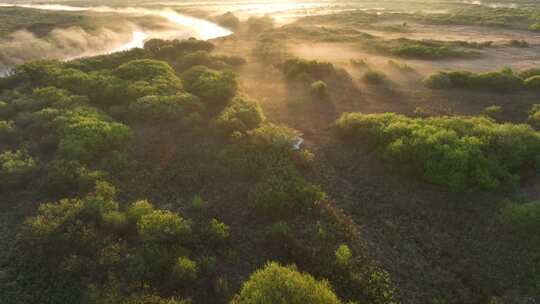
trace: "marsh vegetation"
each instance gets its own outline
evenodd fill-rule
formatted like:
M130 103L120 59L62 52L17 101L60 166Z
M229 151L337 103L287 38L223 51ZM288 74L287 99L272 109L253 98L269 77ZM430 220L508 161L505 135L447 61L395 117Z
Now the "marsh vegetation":
M137 10L120 1L43 8L0 6L0 16L8 16L0 27L0 60L8 57L20 30L57 50L68 44L74 27L100 40L104 28L114 34L98 41L124 41L135 28L149 35L140 46L108 54L89 53L74 59L65 53L20 55L0 81L0 192L0 303L126 303L233 303L349 303L393 304L402 303L533 303L539 299L540 147L540 71L536 30L540 7L527 1L501 7L491 1L470 4L459 1L378 1L326 3L244 4L233 3L191 4L141 2ZM179 25L171 25L170 15L191 17L211 32L194 32L199 39L177 33Z

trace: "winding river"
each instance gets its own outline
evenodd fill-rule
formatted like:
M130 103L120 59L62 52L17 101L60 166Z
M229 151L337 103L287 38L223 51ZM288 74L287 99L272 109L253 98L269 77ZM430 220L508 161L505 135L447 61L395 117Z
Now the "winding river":
M116 43L95 52L80 52L80 54L71 54L58 59L68 60L91 55L98 55L128 50L134 48L143 47L145 41L154 38L162 38L166 39L194 37L198 39L207 40L227 36L233 33L231 31L207 20L197 18L185 15L169 9L149 9L136 7L114 8L105 6L93 7L82 7L54 4L14 4L0 3L0 7L17 7L42 10L75 12L111 13L134 16L152 16L162 18L174 26L176 30L158 31L147 31L138 27L132 29L131 37L124 39L123 43ZM2 66L0 66L0 75L6 74L7 66L2 72ZM32 47L31 42L29 47Z

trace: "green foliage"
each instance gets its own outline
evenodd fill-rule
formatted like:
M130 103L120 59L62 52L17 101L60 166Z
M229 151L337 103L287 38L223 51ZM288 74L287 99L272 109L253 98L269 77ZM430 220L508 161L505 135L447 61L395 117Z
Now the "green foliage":
M229 238L230 234L230 227L214 218L210 222L208 228L209 237L212 241L214 243L222 243L227 239Z
M404 38L386 40L373 38L369 39L365 39L366 46L373 51L400 57L422 59L435 59L458 58L476 57L480 55L477 51L469 50L471 48L480 48L488 45L473 44L463 41L450 42L433 40L415 40Z
M186 257L179 257L173 267L172 273L179 282L190 282L194 281L197 277L198 268L196 262L193 261Z
M359 113L351 113L344 115L334 123L333 129L338 137L354 142L365 141L372 143L379 149L381 155L391 166L419 176L428 181L458 190L474 187L489 189L494 189L513 184L520 178L518 174L522 168L534 162L540 148L540 135L527 125L499 124L490 119L479 117L448 117L410 118L392 113L367 115Z
M144 216L151 214L155 211L155 207L149 202L146 200L140 200L131 204L126 211L127 216L129 220L133 223L138 223L140 219Z
M6 151L0 154L0 187L8 189L12 187L24 185L33 177L38 167L37 161L33 158L24 150L18 150L14 151Z
M141 59L128 62L117 68L113 73L117 77L126 81L122 89L121 98L125 103L141 97L151 95L173 95L182 90L182 82L176 75L174 71L166 62L147 59Z
M521 90L525 87L523 79L519 77L510 69L503 69L503 70L496 72L481 73L477 74L465 71L443 72L438 72L437 74L430 76L425 80L425 84L429 87L439 89L447 89L454 87L476 90L487 90L502 93L509 93ZM450 81L451 85L447 84L447 77Z
M280 170L268 172L256 186L250 195L250 205L260 214L279 219L291 214L295 210L304 210L312 208L318 203L325 199L326 195L317 187L312 185L305 181L297 171L290 168L284 168Z
M282 125L268 124L264 124L264 125L256 129L249 131L247 137L248 145L259 151L266 152L290 150L300 136L299 132Z
M526 29L528 24L534 23L537 17L535 10L530 10L518 8L496 7L491 7L487 5L468 5L466 8L458 7L447 13L439 14L425 14L420 16L421 21L434 24L459 25L474 25L494 27L514 27Z
M531 109L529 112L528 123L532 126L537 130L540 130L540 104L535 104Z
M234 56L214 55L207 51L199 51L195 52L186 54L174 61L170 60L173 62L173 65L177 71L184 71L194 66L205 66L210 68L219 70L235 68L242 65L246 63L245 59L238 57Z
M334 66L330 63L324 62L319 62L314 60L310 61L302 59L296 58L294 59L290 59L286 61L282 64L282 69L284 74L287 79L292 80L302 80L306 79L317 80L323 79L326 77L331 76L335 74L335 70Z
M189 239L191 235L191 228L192 224L191 221L183 219L180 215L169 211L159 210L155 210L147 214L142 215L137 223L137 229L142 239L146 241L160 243L173 243Z
M350 266L352 257L352 252L348 246L344 244L343 244L338 247L338 248L335 253L336 263L339 267L344 268L346 268Z
M53 161L47 165L45 169L46 173L46 188L51 193L71 193L75 194L82 193L87 193L95 184L95 182L104 178L104 173L99 171L92 170L88 168L83 164L76 160L65 160L62 159Z
M274 223L273 223L270 228L269 233L268 233L270 238L282 242L280 241L288 240L291 236L291 230L289 226L286 222L282 221L278 221Z
M265 122L266 118L258 102L242 96L234 98L231 104L227 106L215 120L214 123L215 128L220 132L229 135L235 132L245 132L260 127Z
M203 66L195 66L183 73L182 78L184 82L186 90L202 98L204 101L214 105L226 105L236 94L238 85L237 81L237 77L235 73L231 71L225 71L221 72L213 70Z
M324 99L327 97L328 93L328 85L323 81L319 80L314 82L313 82L310 87L310 90L313 95L319 99Z
M384 84L387 80L387 79L386 75L381 72L372 70L367 70L364 74L362 78L363 81L369 84L375 85L379 85Z
M131 136L131 132L130 128L120 123L114 122L107 116L92 108L80 107L73 110L69 110L54 119L54 123L58 125L60 136L59 151L62 156L69 160L76 160L89 161L94 159L102 153L112 151L121 151L125 150Z
M187 284L196 284L200 267L189 257L194 250L202 250L208 255L221 248L217 242L206 248L202 243L192 244L192 232L207 229L206 225L192 229L192 222L173 212L155 209L153 205L144 200L133 203L124 211L120 209L116 197L116 189L106 182L97 182L94 190L83 198L63 199L54 203L41 204L36 215L27 219L18 240L18 249L12 258L8 274L13 283L10 288L17 287L19 293L33 303L79 303L80 298L90 302L109 303L177 303L172 297L169 302L158 297L147 298L133 295L150 290L158 294L176 293ZM214 228L215 237L225 238L228 234L229 228L217 220L212 220L210 226Z
M502 109L500 106L493 105L487 107L482 110L482 115L489 118L495 119L495 120L500 116Z
M189 53L201 51L209 52L213 50L215 46L210 42L191 38L186 40L175 40L169 41L158 39L151 39L145 42L144 49L148 51L155 57L159 59L164 59L169 60L180 57Z
M197 97L188 93L177 93L176 95L160 96L151 95L139 98L136 101L129 104L128 108L130 116L137 119L158 121L177 120L188 116L194 113L202 113L205 109L205 105L199 101Z
M424 85L429 88L433 89L444 90L450 89L454 86L452 80L445 73L439 72L434 74L433 74L426 77L423 81Z
M208 205L208 202L203 199L200 195L195 195L197 196L194 196L191 202L191 206L194 210L201 211L205 209Z
M276 263L268 263L264 268L255 272L243 285L239 294L233 300L230 304L255 304L278 303L301 304L305 303L320 304L337 304L341 302L334 293L326 281L318 281L308 274L298 272L294 267L283 267Z

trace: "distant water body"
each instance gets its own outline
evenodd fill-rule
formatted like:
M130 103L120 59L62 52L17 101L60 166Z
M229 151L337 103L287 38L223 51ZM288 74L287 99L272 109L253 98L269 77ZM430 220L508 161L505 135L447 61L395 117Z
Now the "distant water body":
M139 16L149 16L160 17L166 20L170 23L178 27L178 31L147 32L143 29L138 28L132 29L131 37L129 41L119 44L112 45L107 48L94 51L90 50L56 59L68 60L91 55L98 55L128 50L130 49L143 47L145 41L152 38L185 38L192 37L203 40L207 40L227 36L233 33L229 30L210 21L178 13L170 9L151 9L135 7L116 8L104 6L96 6L82 7L54 4L18 4L0 3L0 7L17 7L53 11L80 12L109 13L115 13L124 15ZM2 70L0 65L0 75L4 75L8 72L6 67ZM43 54L44 58L50 58L47 54ZM30 43L29 47L33 47Z

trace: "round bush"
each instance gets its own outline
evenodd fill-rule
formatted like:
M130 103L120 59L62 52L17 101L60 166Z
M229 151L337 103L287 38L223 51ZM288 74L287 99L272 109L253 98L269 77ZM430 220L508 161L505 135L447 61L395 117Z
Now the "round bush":
M307 303L314 304L337 304L341 303L326 281L318 281L310 275L306 273L300 273L293 267L285 267L273 262L267 264L264 268L255 272L243 285L239 294L233 300L230 304L263 304L274 303L303 304Z
M372 70L369 70L364 73L363 77L363 81L369 84L378 85L382 84L386 81L387 77L381 72L376 71Z
M446 74L442 73L437 73L426 77L423 81L424 85L429 88L434 89L440 90L449 89L453 87L453 84L451 80Z

